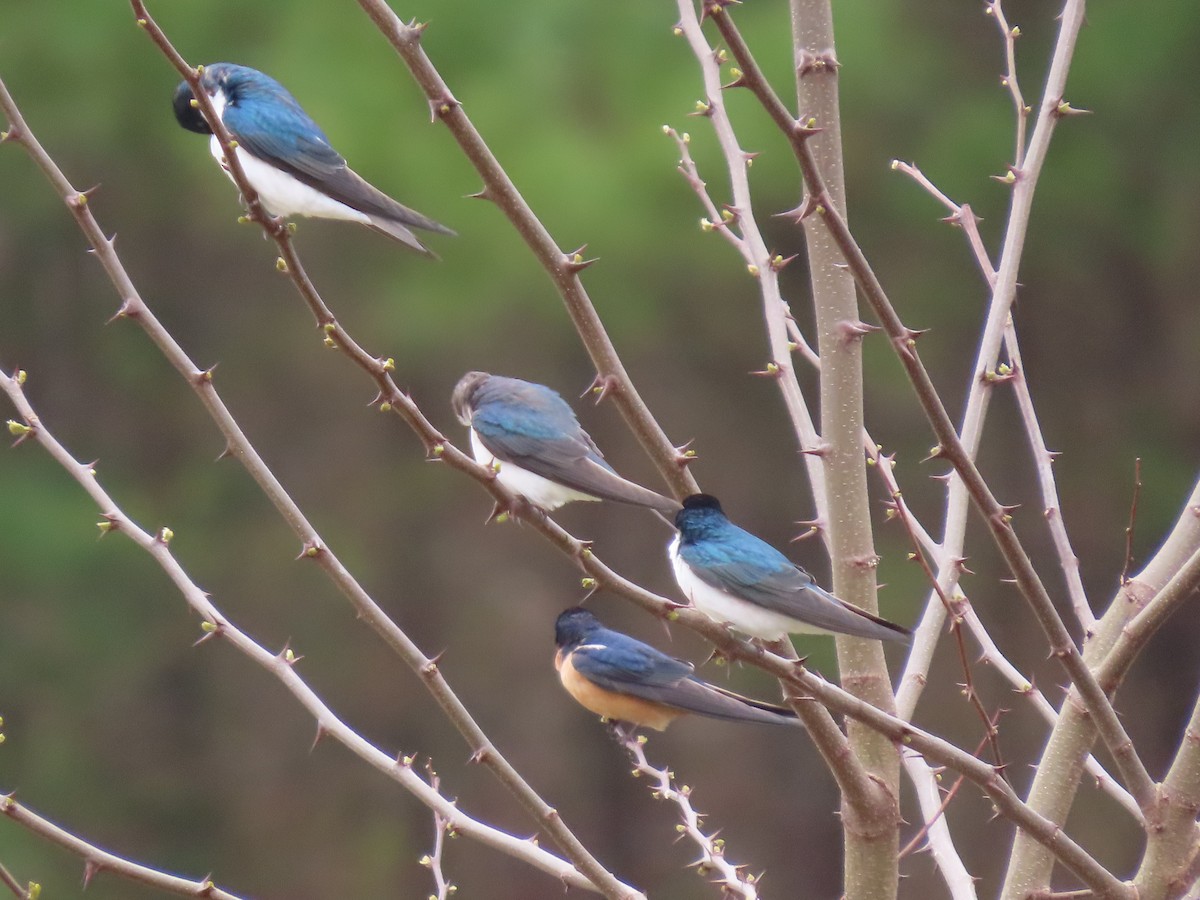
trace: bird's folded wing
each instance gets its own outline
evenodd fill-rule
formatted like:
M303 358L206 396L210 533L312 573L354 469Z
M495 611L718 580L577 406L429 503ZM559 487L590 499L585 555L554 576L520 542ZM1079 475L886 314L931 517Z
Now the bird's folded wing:
M252 155L276 166L304 183L353 208L372 216L379 216L431 231L453 235L453 230L397 202L368 183L347 166L345 159L335 150L319 127L296 105L277 100L270 104L257 104L250 110L235 104L226 107L222 120L240 146Z
M743 598L763 608L825 630L878 639L907 640L908 630L844 602L815 584L811 576L764 543L745 552L736 552L721 544L711 549L695 545L681 546L680 553L698 579L709 585L732 595Z

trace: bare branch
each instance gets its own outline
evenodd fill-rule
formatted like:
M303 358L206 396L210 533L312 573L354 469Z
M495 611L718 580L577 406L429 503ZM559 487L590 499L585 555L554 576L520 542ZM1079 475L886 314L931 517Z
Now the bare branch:
M1020 35L1020 28L1010 26L1004 14L1001 0L990 0L985 8L985 13L994 17L1003 37L1005 53L1005 72L1001 79L1001 84L1008 90L1013 101L1016 124L1015 135L1015 146L1013 168L1019 170L1024 162L1026 150L1026 130L1030 109L1026 104L1019 86L1015 57L1015 41Z
M434 879L436 894L431 896L430 900L446 900L457 890L456 886L446 879L443 869L443 854L447 835L451 828L450 824L439 812L434 811L433 816L435 829L434 838L434 846L432 852L422 857L419 863L429 868ZM426 768L430 785L434 790L440 790L440 780L429 761Z
M726 164L732 198L728 214L719 213L710 221L720 221L725 234L731 234L730 226L735 226L741 234L740 244L736 245L745 261L747 272L758 282L768 339L769 360L764 371L779 387L800 451L812 451L822 444L797 380L792 360L788 323L792 316L779 287L779 275L784 263L781 257L772 257L761 234L754 212L748 174L750 156L739 144L725 106L717 56L703 35L693 0L676 0L680 15L678 25L700 67L706 99L702 101L704 117L711 123ZM817 521L828 522L828 491L823 457L807 452L803 458L814 498ZM691 157L683 156L683 167L688 165ZM828 531L823 529L822 536L828 544ZM715 212L709 200L710 216Z
M290 648L273 654L245 634L216 608L207 594L192 581L168 548L174 533L165 527L151 536L126 515L102 487L92 466L78 463L54 437L29 404L23 393L24 372L12 378L0 371L0 388L8 397L24 421L25 436L34 438L81 486L101 511L101 534L114 531L124 534L154 559L172 581L190 607L202 618L203 640L220 637L278 679L316 719L318 739L327 735L337 740L370 765L400 784L422 803L442 817L457 831L577 886L623 900L644 899L642 894L621 883L615 891L584 876L572 865L523 840L467 816L437 792L414 771L411 757L393 757L376 748L340 720L300 677L294 667L300 658ZM551 809L546 818L558 820L558 813Z
M0 882L10 889L19 900L37 900L37 896L40 895L40 885L31 882L28 887L23 887L4 865L0 863Z
M484 182L483 197L494 202L511 222L556 286L580 337L600 376L630 427L678 498L699 491L698 485L637 392L578 276L583 258L562 251L527 204L420 45L422 27L405 24L383 0L358 0L360 6L392 45L428 99L434 116L445 124Z
M316 562L353 605L358 615L415 671L471 748L473 758L490 769L538 823L588 875L600 883L608 880L608 890L618 896L624 888L588 851L547 802L541 798L491 742L443 677L438 666L393 622L350 573L305 516L247 439L214 387L212 372L198 368L145 304L116 253L113 241L106 237L86 204L86 195L76 191L32 133L4 84L0 79L0 105L12 125L10 138L24 147L66 203L123 301L119 314L136 322L195 392L222 433L230 451L246 469L300 539L305 557ZM478 469L481 482L500 490L495 479L468 457L450 447L388 377L389 364L372 359L379 377L387 378L397 405L421 419L427 446L446 450L438 458L453 458L463 469ZM554 534L571 544L580 559L587 549L560 529ZM149 19L144 27L153 33L155 27ZM344 332L338 332L340 340L345 341Z
M676 785L673 772L666 768L657 768L648 763L644 750L647 739L622 723L611 722L609 726L610 735L620 744L634 764L632 775L636 777L644 776L649 779L653 797L673 803L678 807L681 821L677 828L681 836L685 836L699 848L701 856L694 864L702 877L714 876L713 882L721 887L723 897L736 897L745 900L758 900L757 877L742 871L745 867L732 864L725 857L725 841L707 833L701 828L704 815L695 811L690 802L691 790L687 785Z
M85 887L99 872L108 871L127 880L147 885L179 896L210 898L214 900L241 900L238 896L217 887L210 878L192 881L136 863L99 848L74 835L35 813L16 801L11 794L0 796L0 814L15 822L31 832L75 854L84 860L85 868L84 881ZM32 892L17 887L13 890L24 900L33 900Z

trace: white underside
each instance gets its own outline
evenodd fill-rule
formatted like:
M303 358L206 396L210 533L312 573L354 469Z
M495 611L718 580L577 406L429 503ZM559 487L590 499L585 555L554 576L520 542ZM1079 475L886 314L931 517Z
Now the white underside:
M284 217L301 216L346 220L366 224L370 224L370 217L363 213L329 197L277 168L252 156L249 152L239 152L238 157L248 181L258 194L263 205L271 215ZM213 135L210 141L211 153L224 170L229 173L219 140Z
M483 445L474 429L470 429L470 440L473 455L477 462L489 467L497 467L497 480L508 489L520 494L535 505L547 511L552 511L572 501L597 501L598 498L558 484L509 462L497 461L489 450Z
M772 641L780 640L792 633L811 633L824 634L828 632L794 618L764 608L706 583L696 576L678 553L681 537L677 534L667 549L677 583L692 605L716 621L728 625L748 635Z

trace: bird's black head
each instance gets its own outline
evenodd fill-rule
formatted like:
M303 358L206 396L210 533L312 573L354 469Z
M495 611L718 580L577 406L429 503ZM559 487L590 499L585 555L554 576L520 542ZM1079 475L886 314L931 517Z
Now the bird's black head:
M700 493L690 495L682 501L682 508L676 515L675 521L676 527L682 529L685 522L695 518L695 511L712 511L723 514L720 502L712 495Z
M572 607L562 612L558 617L555 624L555 638L556 644L559 648L572 647L585 642L591 633L602 626L598 619L591 613L581 607Z
M473 399L475 391L486 381L492 377L486 372L472 371L465 374L456 385L452 394L451 403L453 410L462 424L470 426L473 413Z
M197 106L193 105L194 97L192 90L187 81L183 81L177 87L174 93L173 104L175 116L180 126L187 130L202 134L213 134L211 129Z

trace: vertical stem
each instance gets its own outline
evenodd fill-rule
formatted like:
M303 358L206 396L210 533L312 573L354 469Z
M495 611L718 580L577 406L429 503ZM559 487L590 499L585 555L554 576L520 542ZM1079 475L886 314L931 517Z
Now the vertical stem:
M834 591L841 599L872 612L878 611L874 550L862 439L864 429L861 340L855 283L836 244L816 216L809 218L805 225L821 362L821 429L826 448L825 464L829 539L832 559ZM869 818L857 814L843 802L845 850L844 894L847 900L895 898L898 880L898 804L899 755L892 742L853 721L847 726L851 744L867 769L887 788L887 806L879 805ZM813 140L811 147L830 194L838 209L846 209L839 111L837 67L830 0L791 0L791 10L800 118L814 117L822 130ZM843 687L884 711L894 711L894 698L880 642L839 636L836 643Z

